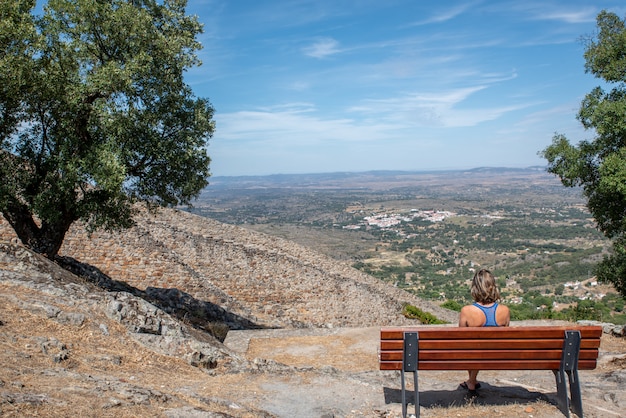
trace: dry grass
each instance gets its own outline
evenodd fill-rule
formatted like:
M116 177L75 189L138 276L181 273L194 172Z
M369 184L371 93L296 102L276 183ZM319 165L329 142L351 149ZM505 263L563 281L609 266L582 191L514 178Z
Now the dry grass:
M268 374L253 375L216 373L212 376L175 358L158 355L131 339L124 327L95 312L79 327L61 324L42 313L35 313L20 306L20 300L45 300L47 296L25 291L21 288L0 282L0 369L2 373L0 388L0 417L55 417L74 416L97 417L163 417L166 410L184 407L239 417L269 416L261 411L265 405L249 402L235 406L229 400L240 400L254 393L259 400L264 390L282 378ZM317 336L284 338L279 342L270 338L251 340L247 354L249 358L271 358L294 366L318 368L332 366L352 372L376 369L376 346L371 347L356 331L352 334L330 337ZM515 418L559 417L563 415L553 405L540 401L515 405L471 405L422 408L422 417L511 417ZM347 417L400 417L400 404L388 405L386 412L369 409L354 409ZM626 354L626 340L605 335L602 344L603 351ZM599 364L598 373L624 368L624 360ZM315 385L318 377L304 373L289 379ZM55 363L53 358L62 348L64 344L70 354L67 360ZM308 390L318 391L320 396L329 396L323 384ZM591 417L616 416L599 414L587 406L586 415ZM100 330L101 323L107 327L109 335L104 335Z
M513 418L554 417L561 417L564 415L556 410L555 406L543 401L528 404L497 406L466 405L458 407L442 408L437 407L429 409L425 412L421 412L421 416L428 418L490 418L494 417Z
M0 282L0 371L0 417L19 417L33 416L42 417L148 417L163 416L163 411L192 405L202 410L232 414L232 407L210 399L222 399L224 384L217 379L177 358L157 354L130 338L126 329L118 323L96 313L90 314L81 326L59 324L54 320L20 307L20 300L45 300L47 296L34 294L23 289ZM64 350L68 353L66 360L55 362L54 357ZM241 409L241 416L259 416ZM107 328L109 335L104 335L100 329L101 325Z

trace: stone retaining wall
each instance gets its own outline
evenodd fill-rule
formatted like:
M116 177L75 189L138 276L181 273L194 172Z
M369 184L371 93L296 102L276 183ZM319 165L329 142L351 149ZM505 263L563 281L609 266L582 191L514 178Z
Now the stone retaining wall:
M165 209L154 215L142 211L135 227L116 234L97 232L89 237L79 225L75 225L69 232L59 254L72 257L97 268L114 279L123 281L142 290L152 287L165 289L176 288L198 299L216 304L233 313L261 325L275 327L357 327L381 325L403 325L416 322L405 318L400 314L403 303L410 303L442 319L455 323L457 314L401 290L391 287L372 277L364 274L345 263L334 260L292 242L258 233L177 210ZM0 240L16 242L16 238L6 221L0 218Z

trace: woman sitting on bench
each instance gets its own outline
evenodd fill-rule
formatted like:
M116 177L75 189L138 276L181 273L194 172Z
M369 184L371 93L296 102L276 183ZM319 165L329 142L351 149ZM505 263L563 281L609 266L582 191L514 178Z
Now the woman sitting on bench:
M474 304L465 306L461 309L459 323L459 327L471 327L508 326L510 321L510 313L509 308L498 303L500 299L500 294L497 288L495 278L489 270L481 269L473 277L471 288L471 294L475 302ZM467 381L461 383L461 387L470 391L471 394L475 394L480 385L477 380L478 370L468 370L469 377Z

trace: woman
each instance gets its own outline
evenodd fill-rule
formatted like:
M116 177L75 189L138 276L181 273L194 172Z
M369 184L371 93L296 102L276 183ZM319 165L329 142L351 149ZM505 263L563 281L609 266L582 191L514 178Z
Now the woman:
M498 303L500 299L500 294L497 288L495 278L489 270L481 269L473 277L471 288L471 295L475 302L474 304L465 306L461 309L459 321L459 327L508 326L510 321L510 313L509 308ZM471 394L475 394L480 385L477 381L477 377L479 370L468 370L469 377L467 381L461 383L461 387L469 390Z

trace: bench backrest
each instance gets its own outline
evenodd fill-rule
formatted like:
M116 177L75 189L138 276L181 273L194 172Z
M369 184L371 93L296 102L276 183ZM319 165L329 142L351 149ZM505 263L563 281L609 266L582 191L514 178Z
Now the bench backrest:
M427 370L558 370L560 366L565 336L565 331L580 331L581 336L578 369L583 370L593 370L596 366L602 331L602 326L535 326L529 327L381 327L380 352L380 370L402 370L403 364L404 332L418 332L418 369Z

